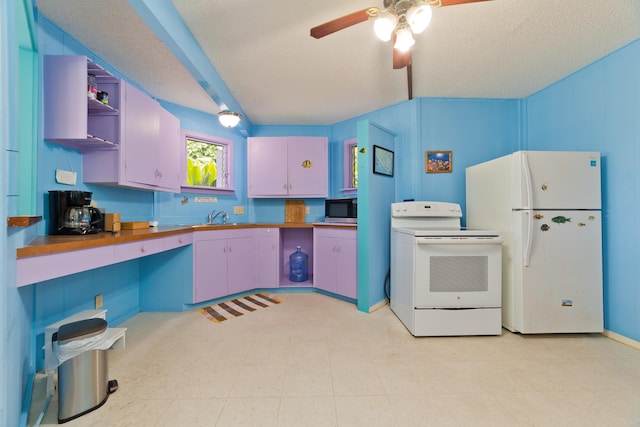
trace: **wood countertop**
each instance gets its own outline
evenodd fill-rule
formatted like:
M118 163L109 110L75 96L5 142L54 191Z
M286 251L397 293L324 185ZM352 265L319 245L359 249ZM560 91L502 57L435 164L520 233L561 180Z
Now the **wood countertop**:
M148 229L122 230L116 233L107 232L85 235L54 235L38 236L25 247L17 248L16 253L17 258L21 258L79 250L124 243L142 240L165 237L178 234L194 232L205 230L225 230L249 228L313 228L314 224L308 223L280 223L270 224L257 223L253 224L220 224L212 225L202 224L194 225L149 227Z

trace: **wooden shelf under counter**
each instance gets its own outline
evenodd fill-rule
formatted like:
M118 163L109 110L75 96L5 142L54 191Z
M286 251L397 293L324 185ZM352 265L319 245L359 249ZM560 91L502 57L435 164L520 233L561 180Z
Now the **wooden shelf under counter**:
M43 220L41 216L11 216L7 218L7 227L25 227L33 225Z

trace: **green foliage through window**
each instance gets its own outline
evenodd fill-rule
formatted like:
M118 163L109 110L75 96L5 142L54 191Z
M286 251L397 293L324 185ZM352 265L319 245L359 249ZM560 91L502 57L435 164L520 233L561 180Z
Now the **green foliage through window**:
M225 188L225 182L226 171L224 170L225 160L225 146L196 140L187 137L187 186L195 186L219 188Z
M355 144L350 146L351 168L351 188L358 188L358 163L357 148L357 144Z

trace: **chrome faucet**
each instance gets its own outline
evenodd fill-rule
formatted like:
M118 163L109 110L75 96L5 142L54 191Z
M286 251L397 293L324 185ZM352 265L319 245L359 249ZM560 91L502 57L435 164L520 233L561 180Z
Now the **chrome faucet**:
M227 220L229 219L229 215L226 211L222 210L217 212L214 210L209 214L208 215L208 222L209 224L213 224L215 219L220 215L222 215L222 224L226 224Z

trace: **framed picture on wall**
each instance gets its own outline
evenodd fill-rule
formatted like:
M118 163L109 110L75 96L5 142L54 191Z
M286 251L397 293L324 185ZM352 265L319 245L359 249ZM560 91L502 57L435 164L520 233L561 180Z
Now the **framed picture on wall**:
M379 146L373 145L373 172L377 174L385 175L389 176L393 176L394 172L394 152L386 149Z
M426 151L426 173L452 173L452 151Z

